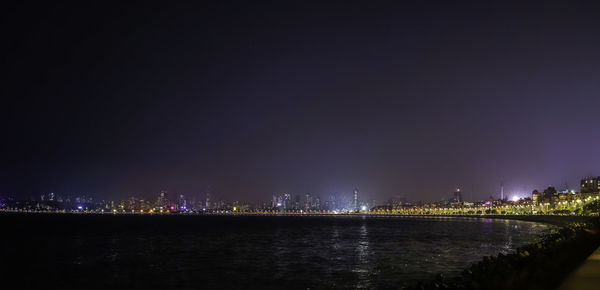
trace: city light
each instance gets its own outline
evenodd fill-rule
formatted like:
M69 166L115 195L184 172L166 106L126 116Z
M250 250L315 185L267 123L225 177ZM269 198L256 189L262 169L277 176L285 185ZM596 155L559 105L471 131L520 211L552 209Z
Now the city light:
M378 204L360 200L356 189L353 198L344 199L331 195L324 198L314 194L295 195L288 193L273 196L270 201L254 204L238 201L222 201L210 203L210 199L200 202L187 200L183 195L177 193L177 200L170 200L165 191L161 191L155 203L152 199L132 196L119 201L95 201L91 198L83 196L71 198L72 202L60 194L42 195L39 200L29 201L20 201L0 200L0 211L41 212L105 213L142 215L149 214L222 214L245 215L249 214L298 215L440 215L585 215L595 214L591 203L596 203L600 197L598 192L593 190L598 187L595 183L592 189L576 192L566 189L559 191L550 186L542 191L533 190L530 197L522 192L514 192L509 195L501 195L500 199L491 198L475 201L466 201L457 195L438 201L426 203L400 202L392 200L385 204ZM582 180L582 185L586 184L590 180Z

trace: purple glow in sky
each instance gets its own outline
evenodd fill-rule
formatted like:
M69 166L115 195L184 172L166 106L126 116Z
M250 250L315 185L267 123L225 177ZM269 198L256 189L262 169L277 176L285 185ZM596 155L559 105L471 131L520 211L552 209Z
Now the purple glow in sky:
M600 173L600 53L600 5L594 1L528 3L521 1L379 3L344 1L336 4L319 1L226 4L202 1L174 6L121 4L109 5L43 3L37 6L19 3L5 11L5 70L11 72L2 91L9 101L2 106L3 141L1 147L0 192L29 196L45 192L75 193L90 192L109 197L124 197L133 193L155 196L161 189L191 195L212 191L218 198L265 200L275 193L349 194L358 186L362 197L382 200L399 195L414 200L435 200L448 197L458 185L468 201L499 194L501 181L505 181L505 192L528 193L549 186L577 188L581 176Z

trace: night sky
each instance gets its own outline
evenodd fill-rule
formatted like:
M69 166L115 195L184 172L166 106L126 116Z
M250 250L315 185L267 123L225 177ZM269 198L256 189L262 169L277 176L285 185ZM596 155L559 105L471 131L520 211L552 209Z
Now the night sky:
M64 194L93 193L101 197L119 198L134 195L156 196L161 189L192 195L208 191L221 198L257 201L282 193L327 195L330 191L348 195L357 186L362 197L383 201L398 194L414 201L447 199L458 185L470 201L499 194L502 179L507 193L528 194L551 184L560 189L566 183L577 190L581 176L600 173L600 1L527 2L523 1L331 1L260 1L236 2L222 1L172 4L119 4L99 3L57 4L44 2L2 8L3 72L1 114L2 127L0 193L27 197L49 192Z

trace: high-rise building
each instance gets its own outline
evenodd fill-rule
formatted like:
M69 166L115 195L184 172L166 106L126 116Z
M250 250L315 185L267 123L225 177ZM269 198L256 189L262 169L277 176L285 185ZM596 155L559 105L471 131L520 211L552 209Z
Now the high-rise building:
M300 195L296 195L294 198L294 201L292 207L293 210L299 210L301 207L301 197Z
M212 205L211 204L211 196L210 192L207 192L206 195L205 207L206 209L210 209Z
M459 188L457 188L454 193L454 202L464 202L464 200L462 196L461 189Z
M537 189L532 192L532 199L534 204L538 204L538 203L540 199L540 195L541 195L538 191Z
M354 211L359 211L360 207L359 209L358 195L359 193L357 188L355 188L353 192L353 202L352 206Z
M329 200L327 210L331 210L331 211L340 209L339 208L339 204L338 200L337 193L331 193L329 197Z
M288 193L284 193L282 199L283 210L290 210L292 206L291 195Z
M157 206L159 207L166 208L168 207L167 196L167 191L163 191L165 190L161 191L158 197L157 202Z
M599 193L600 191L600 177L586 177L581 180L581 185L580 192L583 193Z
M307 211L312 209L313 205L313 201L312 197L310 193L307 193L306 196L305 204L304 209L307 210Z
M178 199L178 203L177 205L179 209L180 210L184 211L187 210L187 202L183 194L180 194Z

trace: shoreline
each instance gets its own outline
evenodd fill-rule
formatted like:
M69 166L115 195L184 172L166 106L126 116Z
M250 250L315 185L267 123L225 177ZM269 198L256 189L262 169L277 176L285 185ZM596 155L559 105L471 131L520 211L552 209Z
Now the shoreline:
M485 215L481 216L467 215L446 215L442 217L478 218L479 219L496 219L515 220L533 222L549 224L562 227L570 224L586 222L596 218L596 216L574 216L546 215Z
M420 214L410 215L388 214L322 214L291 214L281 213L273 214L253 213L225 214L217 213L177 213L173 214L147 213L114 213L108 212L104 213L54 212L30 212L8 211L0 211L0 215L26 215L30 214L34 215L39 214L74 215L123 216L147 216L151 217L182 216L210 216L251 217L342 217L403 218L429 218L433 219L440 218L457 218L480 219L496 219L513 220L542 223L563 227L575 223L581 223L586 222L599 217L597 216L571 215L426 215Z
M586 219L564 219L564 217L557 219L552 216L543 216L543 217L526 220L537 222L550 223L561 227L557 232L543 235L539 241L518 248L515 253L505 255L501 254L482 257L482 260L466 267L462 274L447 278L441 273L434 278L419 281L414 285L404 289L545 289L556 289L565 283L584 263L600 246L600 218L591 216ZM504 218L503 215L496 218ZM592 276L600 276L599 273Z

